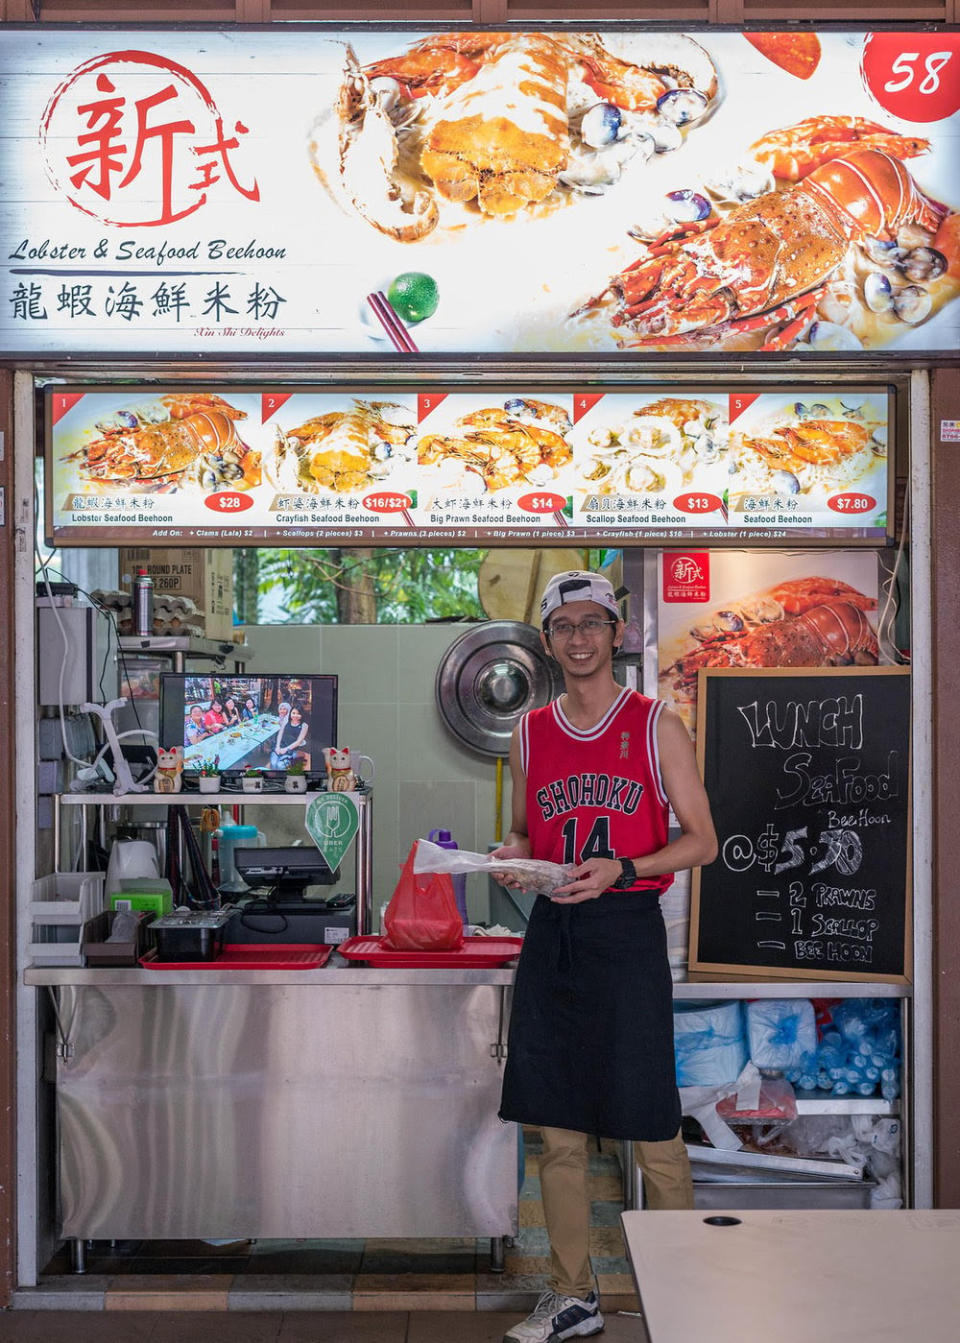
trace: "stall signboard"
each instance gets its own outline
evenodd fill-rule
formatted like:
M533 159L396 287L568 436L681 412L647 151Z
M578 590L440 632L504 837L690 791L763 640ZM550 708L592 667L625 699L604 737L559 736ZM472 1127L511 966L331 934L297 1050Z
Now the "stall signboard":
M699 694L698 754L720 845L717 860L694 873L690 929L690 970L712 973L899 982L911 978L910 869L910 670L902 667L839 667L802 670L703 670Z
M372 540L394 544L548 544L708 540L712 543L842 539L846 543L883 543L891 526L893 392L885 385L815 384L734 390L709 385L580 389L487 387L423 390L390 385L348 391L326 387L51 386L46 389L46 533L54 543L103 545L106 540L227 544L275 541L291 546Z
M636 358L723 353L916 358L956 352L960 337L960 32L933 31L675 32L643 29L437 32L282 26L267 32L166 29L5 29L0 35L5 117L0 162L4 190L0 354L106 354L150 357L496 355Z

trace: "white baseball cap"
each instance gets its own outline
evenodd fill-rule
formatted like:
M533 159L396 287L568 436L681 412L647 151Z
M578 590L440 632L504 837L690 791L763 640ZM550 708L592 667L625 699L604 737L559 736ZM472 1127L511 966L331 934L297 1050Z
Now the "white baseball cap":
M556 575L550 579L542 595L540 608L542 624L546 624L551 614L561 606L570 602L591 601L603 607L620 620L620 612L613 586L608 579L599 574L586 571L568 571Z

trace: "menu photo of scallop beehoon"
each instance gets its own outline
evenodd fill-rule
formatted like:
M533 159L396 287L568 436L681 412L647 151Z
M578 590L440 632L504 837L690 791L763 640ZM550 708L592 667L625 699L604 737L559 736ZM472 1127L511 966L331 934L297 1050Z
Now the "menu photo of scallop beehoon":
M579 395L575 398L577 421L572 434L574 446L576 522L588 526L651 529L724 525L726 515L726 489L728 469L727 395L695 391L663 394L661 390L644 395L635 392Z

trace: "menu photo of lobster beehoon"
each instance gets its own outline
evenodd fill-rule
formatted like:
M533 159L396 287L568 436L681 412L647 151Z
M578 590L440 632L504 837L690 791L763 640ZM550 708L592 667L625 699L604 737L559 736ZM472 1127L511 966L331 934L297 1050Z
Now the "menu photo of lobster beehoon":
M656 650L649 662L655 663L656 694L677 711L693 736L696 720L698 672L718 668L785 668L877 665L883 659L878 634L879 569L875 554L825 550L815 553L720 551L684 552L664 551L659 558Z
M244 441L241 423L249 412L219 394L186 390L166 392L151 398L140 395L131 402L121 391L107 397L88 398L85 418L75 447L61 458L72 466L72 475L88 493L109 492L167 494L188 490L210 493L219 489L246 490L261 484L261 456ZM96 402L92 420L88 410Z

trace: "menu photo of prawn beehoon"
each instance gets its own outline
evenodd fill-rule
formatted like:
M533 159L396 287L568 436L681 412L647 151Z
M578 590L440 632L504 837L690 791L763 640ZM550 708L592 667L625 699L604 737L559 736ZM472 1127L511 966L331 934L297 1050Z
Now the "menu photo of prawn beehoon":
M473 524L537 527L545 525L565 529L571 513L572 467L571 427L572 397L568 394L509 394L502 391L456 394L428 398L431 408L419 425L416 447L422 521L436 526Z
M728 429L726 396L694 393L671 395L615 392L575 399L586 404L573 430L576 483L577 520L588 525L660 528L714 523L723 525L728 471Z
M656 632L646 643L644 663L650 674L644 678L681 717L694 736L699 671L716 668L784 668L877 665L883 658L877 631L880 579L877 555L870 552L832 551L810 553L728 551L664 551L659 557Z

